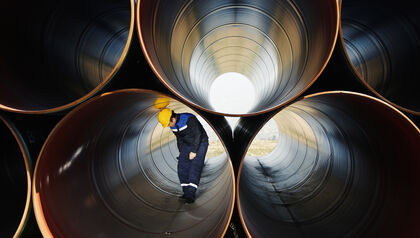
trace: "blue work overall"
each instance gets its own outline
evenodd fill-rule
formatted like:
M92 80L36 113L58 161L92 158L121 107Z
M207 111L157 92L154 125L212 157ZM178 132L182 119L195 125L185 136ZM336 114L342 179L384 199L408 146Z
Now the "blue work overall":
M195 159L189 160L189 155L191 151L191 147L184 144L181 149L180 154L178 158L178 174L184 194L184 198L195 199L195 194L198 187L201 175L208 146L208 142L201 142L197 151Z

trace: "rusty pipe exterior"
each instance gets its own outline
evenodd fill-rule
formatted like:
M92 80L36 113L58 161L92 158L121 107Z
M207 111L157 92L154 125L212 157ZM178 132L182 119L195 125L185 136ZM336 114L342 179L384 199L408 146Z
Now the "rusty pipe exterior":
M420 73L419 65L420 61L420 32L418 27L420 23L420 9L411 1L383 1L343 0L341 4L341 20L340 39L346 59L356 78L360 80L368 90L378 97L405 112L420 116L420 99L418 91L420 84L416 79Z
M31 203L31 190L32 172L29 153L25 143L19 132L17 130L12 123L0 115L0 140L2 148L0 155L1 167L1 179L3 187L2 202L4 205L2 211L2 215L3 217L0 232L0 237L20 237L24 234L27 234L25 229L28 223L32 208Z
M336 0L310 1L301 0L287 1L266 0L257 2L245 0L237 1L226 0L222 1L207 1L203 0L187 1L160 1L142 0L137 2L137 27L144 54L154 72L165 86L186 102L211 113L234 116L259 114L279 107L293 100L312 84L326 65L334 47L338 31L338 5ZM209 89L213 81L222 74L228 72L238 72L249 78L256 91L256 106L249 111L237 114L213 109L209 102Z
M155 100L163 95L153 91L145 90L127 89L104 94L94 98L75 109L59 122L48 138L39 156L34 174L33 193L33 200L36 217L42 234L47 237L221 237L226 231L233 210L235 191L234 175L228 155L224 153L206 160L195 203L187 206L178 199L182 193L177 174L177 160L178 152L175 137L170 130L162 128L157 119L158 110L153 107ZM193 112L193 110L174 99L170 99L169 107L178 112ZM210 126L201 121L209 134L214 133Z
M241 151L243 155L238 177L237 200L241 219L249 237L293 237L419 237L420 206L418 202L420 198L418 172L420 168L420 131L407 117L389 104L372 97L356 93L335 91L311 95L290 105L267 118L259 125L256 119L242 118L235 132L235 137L249 138L242 142ZM247 151L253 146L253 138L270 119L276 123L278 130L277 145L272 152L261 156L250 156Z
M93 0L85 1L78 0L69 2L63 1L51 1L35 2L29 1L19 2L7 0L1 4L0 26L7 34L0 39L0 109L16 112L36 114L54 112L67 109L84 101L101 90L115 75L122 64L129 49L134 29L134 0L104 1Z

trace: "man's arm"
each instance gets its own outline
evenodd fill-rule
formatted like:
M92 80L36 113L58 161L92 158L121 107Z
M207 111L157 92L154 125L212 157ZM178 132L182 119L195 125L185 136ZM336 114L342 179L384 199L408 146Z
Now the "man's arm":
M200 143L201 132L198 119L195 117L191 117L190 119L189 117L188 123L187 123L191 130L190 130L193 135L192 134L193 139L191 147L191 152L195 154L197 151L199 147Z
M181 153L181 150L183 143L179 136L176 135L177 145L179 153L180 151Z

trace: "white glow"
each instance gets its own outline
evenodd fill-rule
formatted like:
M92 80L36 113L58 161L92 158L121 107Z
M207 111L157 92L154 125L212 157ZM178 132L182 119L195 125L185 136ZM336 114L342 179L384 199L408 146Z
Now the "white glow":
M210 91L210 102L214 110L225 113L234 114L248 113L250 109L251 110L255 103L255 90L253 85L249 79L243 75L238 73L233 72L229 72L221 75L215 79L211 86Z
M64 172L66 170L71 167L72 163L75 161L82 151L84 146L83 145L77 148L77 149L72 156L70 160L65 163L65 164L60 167L58 173L60 174Z
M225 118L230 126L232 131L232 133L235 129L238 122L240 118L241 117L225 117Z

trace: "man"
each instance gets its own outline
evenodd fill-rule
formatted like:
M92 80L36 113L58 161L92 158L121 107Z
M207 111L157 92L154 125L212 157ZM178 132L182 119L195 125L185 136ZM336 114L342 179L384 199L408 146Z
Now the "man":
M178 159L178 175L184 194L182 197L187 203L191 203L195 201L195 194L199 184L202 170L204 165L204 161L208 146L208 137L202 125L194 115L189 113L182 113L178 114L167 108L163 108L158 115L158 120L165 129L168 125L176 136L178 149L180 153Z

